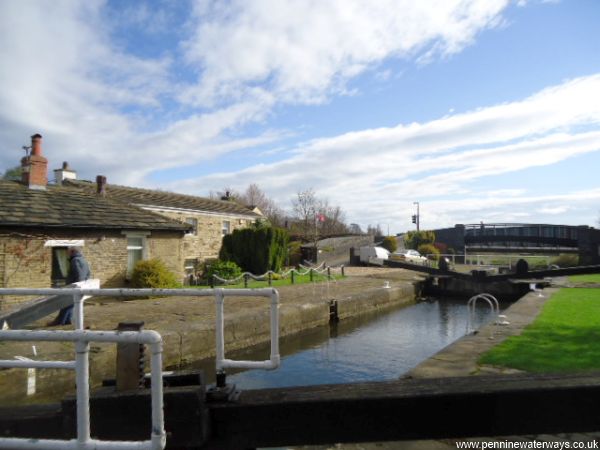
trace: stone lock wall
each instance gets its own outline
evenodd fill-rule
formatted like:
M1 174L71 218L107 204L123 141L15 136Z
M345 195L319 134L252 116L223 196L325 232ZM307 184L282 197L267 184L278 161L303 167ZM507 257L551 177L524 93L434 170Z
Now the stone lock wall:
M52 247L44 247L47 240L84 240L82 251L90 266L93 278L100 279L101 287L117 287L128 286L125 278L127 266L127 236L119 230L109 231L104 230L76 231L71 232L57 231L21 230L17 232L4 232L0 234L0 287L19 287L42 288L51 287L52 263ZM153 231L146 236L147 258L159 258L180 280L184 279L183 238L181 232ZM28 299L29 298L0 298L0 308Z

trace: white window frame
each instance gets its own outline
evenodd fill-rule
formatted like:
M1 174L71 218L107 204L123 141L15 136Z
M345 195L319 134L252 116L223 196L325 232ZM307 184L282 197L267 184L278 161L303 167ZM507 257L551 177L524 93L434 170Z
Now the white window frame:
M44 243L44 247L82 247L86 244L84 240L48 240Z
M223 220L222 223L221 232L222 230L222 237L231 233L231 221L227 220ZM228 224L227 225L227 226L224 225Z
M198 227L199 223L197 217L186 217L185 219L185 223L193 226L193 229L190 231L186 231L184 236L197 236L198 234ZM192 222L189 221L194 221Z
M130 238L141 238L142 246L141 245L142 255L142 260L148 259L148 249L147 238L150 234L150 232L122 232L126 239L127 261L129 258L129 250L140 250L139 246L130 246L128 242ZM126 267L126 279L130 279L131 277L132 268Z

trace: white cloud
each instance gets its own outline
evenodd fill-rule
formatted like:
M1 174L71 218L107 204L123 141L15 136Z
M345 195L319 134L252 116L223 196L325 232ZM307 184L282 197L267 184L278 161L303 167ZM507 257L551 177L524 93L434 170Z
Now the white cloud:
M179 118L170 119L162 103L164 98L172 97L177 84L173 79L173 56L165 56L158 59L142 58L125 52L111 40L110 28L104 20L102 1L77 2L73 1L40 2L0 1L0 41L0 57L3 69L0 73L0 141L4 147L15 151L0 153L0 167L16 166L22 154L21 145L26 144L29 135L38 132L45 137L45 153L54 167L66 160L84 176L91 178L98 173L107 174L110 180L126 183L141 183L145 175L152 171L172 167L193 164L215 158L224 153L276 139L275 133L259 136L243 136L237 139L228 138L227 132L252 121L260 120L271 107L270 97L265 95L249 95L242 101L221 108L205 111L176 112ZM130 17L133 22L158 20L155 27L160 27L161 21L144 10L139 15ZM147 116L165 116L158 128L147 121Z
M17 164L28 135L39 132L45 136L45 151L55 168L65 159L86 178L101 172L117 183L145 184L150 171L193 165L289 136L287 129L248 135L243 126L267 120L278 105L289 103L316 103L356 92L348 81L364 72L388 81L393 74L382 64L393 57L414 60L449 56L470 45L480 31L500 25L507 1L462 0L421 2L403 1L314 0L196 1L189 22L178 31L180 36L191 30L186 42L156 58L142 57L128 52L113 39L114 24L107 23L103 1L24 2L7 0L0 3L0 59L0 145L15 152L0 152L0 168ZM579 78L544 90L524 100L449 115L437 120L351 132L331 138L316 139L291 149L278 142L277 163L250 166L238 172L215 174L171 185L171 189L198 193L228 185L241 188L256 181L284 206L297 190L311 186L346 209L352 222L409 221L407 212L416 196L435 207L437 225L473 217L493 217L494 208L523 208L510 214L514 217L534 211L556 217L567 202L590 205L599 200L594 190L571 200L553 196L531 198L521 187L507 186L503 195L473 192L473 180L560 161L600 149L600 75ZM119 22L160 34L174 16L144 6L138 11L124 10ZM182 52L186 62L185 73L195 72L196 80L180 78Z
M331 94L343 91L346 81L389 57L414 58L425 52L429 58L457 53L472 42L479 31L497 25L502 11L508 4L508 0L448 0L440 1L382 0L375 2L360 0L316 0L204 1L197 0L191 22L197 25L196 32L184 45L187 61L194 66L200 66L199 83L189 88L179 98L183 100L209 106L220 101L229 101L244 95L247 89L255 89L259 86L275 95L279 101L307 103L321 102Z
M483 211L492 206L496 208L527 204L531 214L526 192L521 186L501 187L501 195L471 192L471 183L476 180L534 167L555 164L570 158L600 150L600 74L576 79L541 91L521 101L492 106L420 124L416 123L388 128L372 129L349 133L331 138L313 140L298 147L291 157L272 164L252 166L232 174L215 174L178 184L182 188L197 192L202 186L227 185L241 188L255 181L284 204L300 189L311 186L334 202L343 205L352 221L379 220L392 217L406 221L410 215L398 209L398 201L404 201L408 210L413 199L418 199L433 204L435 212L461 220L458 216ZM437 200L451 195L460 197L460 201ZM579 193L577 202L590 200Z

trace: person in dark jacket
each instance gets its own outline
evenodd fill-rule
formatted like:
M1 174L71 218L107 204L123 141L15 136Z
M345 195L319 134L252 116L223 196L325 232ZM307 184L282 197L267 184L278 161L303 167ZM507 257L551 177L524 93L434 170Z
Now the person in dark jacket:
M85 281L91 277L89 265L77 247L69 247L68 252L70 264L70 269L66 281L67 285L81 281ZM72 323L72 314L74 306L73 304L61 309L55 320L48 324L49 326L58 325L66 325Z

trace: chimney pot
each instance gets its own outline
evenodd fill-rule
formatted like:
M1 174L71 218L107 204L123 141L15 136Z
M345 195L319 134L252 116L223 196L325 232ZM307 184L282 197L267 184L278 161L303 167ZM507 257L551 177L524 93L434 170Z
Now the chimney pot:
M97 194L103 196L107 195L106 194L106 184L107 180L105 176L99 175L96 177L97 189Z
M41 144L42 136L39 134L35 134L31 136L31 147L32 149L31 154L37 156L41 156L42 152L41 148Z

